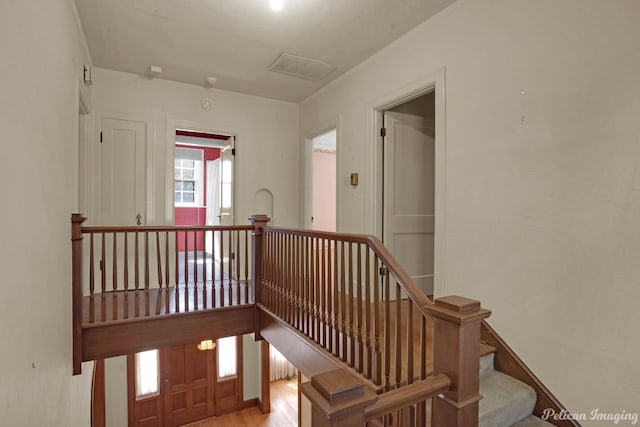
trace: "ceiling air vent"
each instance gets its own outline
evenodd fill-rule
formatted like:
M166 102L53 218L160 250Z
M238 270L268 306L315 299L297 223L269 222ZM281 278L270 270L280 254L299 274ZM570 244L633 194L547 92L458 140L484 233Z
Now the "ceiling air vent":
M283 53L267 68L271 71L285 74L290 76L313 81L320 81L337 69L336 66L312 59L285 53Z

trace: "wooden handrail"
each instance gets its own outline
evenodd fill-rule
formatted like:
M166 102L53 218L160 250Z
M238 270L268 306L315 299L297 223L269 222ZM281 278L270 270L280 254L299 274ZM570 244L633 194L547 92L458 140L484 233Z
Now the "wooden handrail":
M422 307L432 306L433 302L428 298L402 266L399 263L377 237L371 235L343 233L288 228L270 227L264 227L265 231L279 232L297 236L314 237L323 239L336 240L353 243L367 244L380 259L384 260L386 266L389 271L401 285L411 300L415 302L416 304L426 316L430 317L429 312Z
M116 232L158 232L203 231L216 231L233 230L250 231L255 228L250 225L240 225L218 226L187 226L178 225L174 226L89 226L81 228L83 234L111 233Z
M444 375L437 375L423 380L380 395L375 403L365 409L365 418L367 421L378 418L390 413L394 412L436 396L450 387L451 380Z

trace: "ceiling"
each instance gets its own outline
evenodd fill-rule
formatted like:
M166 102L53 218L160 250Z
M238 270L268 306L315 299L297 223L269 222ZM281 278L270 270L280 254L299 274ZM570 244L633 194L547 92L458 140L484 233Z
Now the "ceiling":
M100 67L149 76L149 66L154 65L162 68L161 78L205 86L207 76L216 77L216 88L295 102L299 102L456 0L283 0L285 6L278 12L271 10L268 0L75 0L94 65ZM284 52L328 63L338 68L321 81L311 81L269 71L268 67Z

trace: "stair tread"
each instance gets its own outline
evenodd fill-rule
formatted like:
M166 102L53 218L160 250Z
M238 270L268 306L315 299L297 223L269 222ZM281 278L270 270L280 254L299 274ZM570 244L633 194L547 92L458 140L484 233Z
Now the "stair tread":
M482 342L480 344L480 357L482 357L496 352L496 348L490 345L489 345Z
M554 425L537 417L532 415L512 425L511 427L549 427Z
M536 402L536 392L529 386L516 379L505 374L494 370L483 373L480 377L480 393L483 397L479 404L479 427L510 427L515 423L526 418L531 415Z

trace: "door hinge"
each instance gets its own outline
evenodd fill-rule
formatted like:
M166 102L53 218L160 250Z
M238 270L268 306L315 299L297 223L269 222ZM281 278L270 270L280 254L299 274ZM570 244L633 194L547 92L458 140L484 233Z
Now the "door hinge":
M103 141L103 133L101 130L100 135L100 143L104 142Z
M386 137L386 128L382 127L380 131L380 136L382 137Z
M236 154L236 148L232 148L231 153L234 157Z

